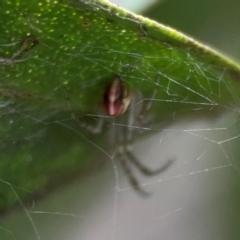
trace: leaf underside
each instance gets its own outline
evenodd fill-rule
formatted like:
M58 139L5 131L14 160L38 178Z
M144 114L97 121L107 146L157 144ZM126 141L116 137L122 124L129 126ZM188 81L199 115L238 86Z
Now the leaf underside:
M120 75L130 87L142 93L146 101L150 98L154 89L158 87L151 111L157 128L159 122L168 119L168 124L183 118L200 117L214 117L226 111L238 112L239 94L240 67L229 59L183 35L148 19L135 15L104 1L79 1L69 0L40 2L36 1L5 0L1 4L0 68L1 78L0 94L1 92L1 125L0 177L1 187L0 210L4 212L17 204L19 200L39 197L60 184L100 166L94 159L92 152L93 144L91 135L75 126L66 99L70 99L73 111L91 123L95 123L95 118L87 119L86 113L96 113L101 103L102 95L106 85L115 75ZM100 144L104 135L94 137L94 144ZM102 147L108 144L104 142Z

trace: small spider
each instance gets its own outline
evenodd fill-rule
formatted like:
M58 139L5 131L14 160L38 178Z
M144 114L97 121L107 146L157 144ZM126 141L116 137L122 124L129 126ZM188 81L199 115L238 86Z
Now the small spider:
M18 51L13 54L11 58L5 58L0 56L0 65L12 65L19 62L22 62L28 59L22 59L21 57L27 52L36 46L39 42L34 36L30 36L32 37L28 37L20 42L20 45Z
M172 161L168 161L160 168L156 170L150 170L140 162L132 153L132 143L133 133L141 128L142 123L143 124L152 105L152 101L149 101L145 106L142 94L138 91L134 91L130 90L129 86L124 82L120 76L115 76L108 86L107 86L103 95L103 105L107 115L113 118L114 122L113 126L115 127L115 141L116 149L115 147L116 154L134 189L138 191L141 195L148 195L148 193L142 189L133 174L130 165L133 164L144 176L152 176L160 173L166 170L172 163ZM79 120L73 112L68 96L67 95L68 104L71 111L71 116L78 126L87 130L94 134L98 134L102 132L104 119L107 118L101 118L97 126L93 127ZM152 99L156 96L157 88L155 88L152 95Z

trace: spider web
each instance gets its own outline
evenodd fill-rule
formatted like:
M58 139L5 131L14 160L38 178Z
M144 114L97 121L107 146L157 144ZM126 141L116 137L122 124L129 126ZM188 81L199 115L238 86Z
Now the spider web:
M69 60L79 57L88 63L88 68L84 66L80 70L82 75L92 67L100 69L91 82L88 78L73 86L77 88L78 96L70 85L80 76L74 72L66 77L64 83L60 79L60 71L54 62L30 52L26 56L40 63L39 72L40 76L43 66L53 73L46 81L53 81L47 91L39 89L39 96L32 88L31 93L35 97L26 95L22 89L27 89L28 81L20 90L14 81L10 86L8 81L16 73L14 68L9 76L2 70L1 106L2 160L1 180L2 195L6 194L10 202L16 201L18 205L11 215L6 215L0 223L0 239L32 240L59 239L217 239L225 239L230 236L239 237L238 222L239 185L238 148L240 135L239 128L239 97L226 73L228 70L220 65L205 63L193 53L178 49L179 56L170 44L165 55L142 55L136 51L122 51L101 46L94 46L93 54L87 45L76 46L77 52L66 49L65 60L67 66ZM119 132L128 129L128 122L117 122L99 111L96 99L82 98L82 94L87 91L100 97L107 79L102 82L98 72L113 72L111 64L116 65L115 74L120 72L131 88L142 93L143 97L135 106L143 105L152 102L152 106L144 124L135 127L133 142L133 153L143 164L152 169L157 169L169 160L173 160L172 166L162 173L152 177L143 176L132 164L131 168L141 187L152 194L144 199L133 189L115 154L116 150L111 148L111 142L116 139ZM102 132L98 135L93 135L83 128L78 128L71 117L73 111L81 121L93 126L103 118L107 119ZM19 171L29 179L28 184L14 180ZM108 34L109 38L113 35L123 33L121 29L114 32L101 32L99 38ZM49 176L53 183L49 190L42 187L48 179L45 175ZM157 96L151 98L153 90L158 86L158 75L160 79ZM27 15L28 28L35 20L32 16ZM67 158L65 174L59 166L59 162L65 163ZM176 77L173 72L180 68L183 72ZM8 165L13 158L21 159L14 164ZM1 48L8 47L12 42L1 44ZM87 101L88 105L78 103L79 99ZM29 192L35 198L26 201ZM69 98L72 109L68 109L67 98ZM160 67L156 67L155 62L164 62ZM118 54L127 57L118 61ZM106 54L105 58L99 58L100 54ZM25 149L32 149L27 155ZM10 165L12 171L5 171ZM114 136L112 129L117 129ZM73 62L71 68L77 67ZM158 114L159 109L164 118ZM81 169L74 172L72 168ZM126 16L126 27L129 20ZM47 175L42 169L43 164ZM6 201L3 195L2 202Z

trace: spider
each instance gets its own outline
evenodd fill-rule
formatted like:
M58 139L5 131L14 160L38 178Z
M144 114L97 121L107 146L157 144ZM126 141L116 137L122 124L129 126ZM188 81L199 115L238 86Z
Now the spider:
M132 152L132 141L134 132L140 129L141 125L143 125L149 111L152 105L152 100L145 104L144 103L142 94L138 91L131 90L127 84L123 81L121 77L117 75L112 80L107 86L104 92L102 104L106 114L114 120L113 126L116 128L115 133L115 146L116 155L120 162L124 171L127 175L132 186L138 193L145 196L150 194L142 189L139 184L138 181L132 173L131 164L135 166L143 175L148 176L156 175L166 170L172 163L172 161L168 161L158 169L152 170L143 165L134 155ZM73 111L70 102L68 95L67 98L68 106L71 112L71 116L79 128L83 128L94 134L100 134L103 129L103 123L106 118L100 118L99 123L94 127L86 123L80 121ZM152 95L152 99L156 96L157 88L155 88Z
M0 56L0 65L12 65L16 63L25 61L27 59L22 59L21 57L27 52L36 46L39 42L34 36L30 36L32 37L28 37L20 42L20 45L18 51L13 54L11 58L5 58Z

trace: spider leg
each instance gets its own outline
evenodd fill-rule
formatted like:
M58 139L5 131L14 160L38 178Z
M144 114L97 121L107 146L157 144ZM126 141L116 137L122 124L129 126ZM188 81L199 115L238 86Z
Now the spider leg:
M85 122L83 122L79 121L79 120L73 112L71 114L72 119L74 120L78 127L82 128L93 134L98 134L102 132L103 124L104 120L101 117L97 124L96 126L92 126L88 124Z
M81 129L86 129L87 131L92 133L93 134L97 134L101 133L103 126L104 119L103 118L99 118L101 119L99 120L97 125L96 126L92 126L88 124L85 122L83 122L79 121L78 117L75 114L72 108L72 107L69 96L68 95L66 90L65 88L66 99L68 107L71 112L71 116L74 121L78 127L83 128Z
M132 139L133 132L137 129L131 126L133 126L138 127L136 126L141 126L141 125L143 121L146 117L146 115L150 110L153 102L152 99L154 99L157 93L158 88L159 84L160 77L159 77L155 87L152 95L150 99L149 100L148 104L143 107L140 112L136 115L135 106L136 103L137 105L136 99L133 97L131 100L131 104L132 104L131 108L129 112L128 123L129 124L127 134L126 132L126 136L127 142L130 142Z
M152 101L155 97L157 93L159 85L160 77L158 79L152 95L150 99L149 100L148 104L146 105L145 106L139 114L136 119L133 125L140 125L142 121L145 117L148 112L150 111L153 101Z
M118 156L123 169L126 173L133 188L141 195L145 197L149 196L151 194L145 191L140 187L139 183L133 174L129 166L128 165L126 158L127 157L123 154L119 153Z
M127 154L129 160L139 169L141 173L147 176L151 176L159 174L165 171L170 167L173 162L172 160L167 161L165 164L158 169L154 170L152 170L141 164L137 158L128 150L126 153L126 156Z

